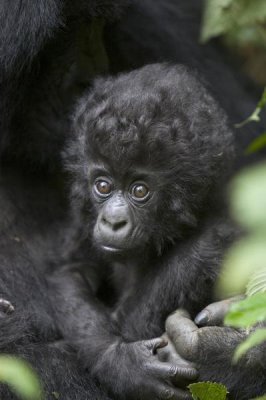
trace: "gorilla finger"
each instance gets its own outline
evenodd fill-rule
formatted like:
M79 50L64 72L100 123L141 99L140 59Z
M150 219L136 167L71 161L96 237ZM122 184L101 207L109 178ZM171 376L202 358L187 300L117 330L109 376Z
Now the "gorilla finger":
M175 348L177 352L182 357L188 360L194 360L198 353L199 347L198 331L199 329L195 323L191 319L189 315L185 310L179 309L173 314L168 317L166 321L166 331L169 337L173 342Z
M178 389L180 388L175 388L168 386L160 385L157 390L158 394L156 397L157 398L161 400L191 400L192 398L191 394L186 390Z
M165 379L171 379L175 382L177 383L182 380L193 381L198 378L198 372L196 368L192 367L185 367L168 363L158 362L151 362L153 363L146 364L148 371L160 378Z
M245 296L238 296L231 298L210 304L199 313L196 317L194 321L199 326L222 326L223 324L224 318L229 309L234 302L241 300Z
M157 349L163 348L163 347L167 346L168 342L167 341L164 337L158 337L160 338L150 339L152 340L143 341L143 343L147 349L151 351L154 355L156 353Z
M237 345L246 338L247 332L245 331L240 331L236 329L228 327L220 327L213 326L209 327L204 327L200 328L198 334L200 352L198 353L199 361L206 359L206 354L217 354L222 351L226 354L230 354Z
M13 305L9 301L2 298L0 298L0 312L8 315L14 312L15 309Z
M166 333L165 335L168 339L168 345L163 348L157 350L158 359L162 362L168 362L172 364L177 365L184 368L196 368L195 364L182 358L180 354L178 354L172 342L167 336Z

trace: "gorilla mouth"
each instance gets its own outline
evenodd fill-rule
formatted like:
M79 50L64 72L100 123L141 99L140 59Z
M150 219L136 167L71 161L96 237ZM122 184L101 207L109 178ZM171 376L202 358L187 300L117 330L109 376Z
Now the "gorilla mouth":
M112 246L103 245L102 244L101 249L106 252L115 254L122 253L127 249L125 249Z

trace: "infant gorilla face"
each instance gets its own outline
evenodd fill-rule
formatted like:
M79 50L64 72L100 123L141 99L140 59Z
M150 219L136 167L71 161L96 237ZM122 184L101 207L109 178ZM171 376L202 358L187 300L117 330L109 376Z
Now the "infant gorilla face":
M112 171L108 165L94 163L89 168L89 184L91 195L91 200L95 207L97 216L93 234L95 242L104 251L109 253L122 255L127 252L142 250L152 237L152 231L150 221L153 221L152 228L157 218L156 207L159 195L159 186L154 173L148 169L129 168L124 174L121 170L118 175Z
M87 225L91 229L95 244L108 254L120 254L134 256L144 250L161 253L166 243L174 243L198 223L198 219L204 209L210 210L209 197L221 183L233 155L232 134L227 125L226 117L210 95L195 76L187 71L183 66L171 66L163 64L154 64L118 77L96 80L90 92L81 99L74 121L74 131L75 139L69 144L67 166L74 174L74 195L80 200L73 206L88 211L85 216L89 219Z

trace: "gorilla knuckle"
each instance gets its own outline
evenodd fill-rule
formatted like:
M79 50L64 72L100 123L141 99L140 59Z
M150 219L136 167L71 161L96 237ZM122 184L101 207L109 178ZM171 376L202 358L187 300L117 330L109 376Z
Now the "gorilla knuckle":
M172 399L174 396L174 390L170 388L163 388L165 389L161 390L159 397L160 399L165 400Z

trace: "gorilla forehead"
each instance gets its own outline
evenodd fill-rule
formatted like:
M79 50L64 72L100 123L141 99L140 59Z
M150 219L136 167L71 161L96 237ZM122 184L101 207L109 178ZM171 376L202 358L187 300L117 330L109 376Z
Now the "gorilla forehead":
M165 169L176 172L185 169L188 174L190 170L201 169L203 175L213 174L213 168L218 165L226 168L227 163L232 154L232 134L228 128L225 116L214 100L205 89L198 79L183 66L173 66L165 64L153 64L117 77L96 80L92 88L81 101L77 113L76 120L82 144L88 157L100 157L119 168L126 168L133 163L148 165L155 169Z

